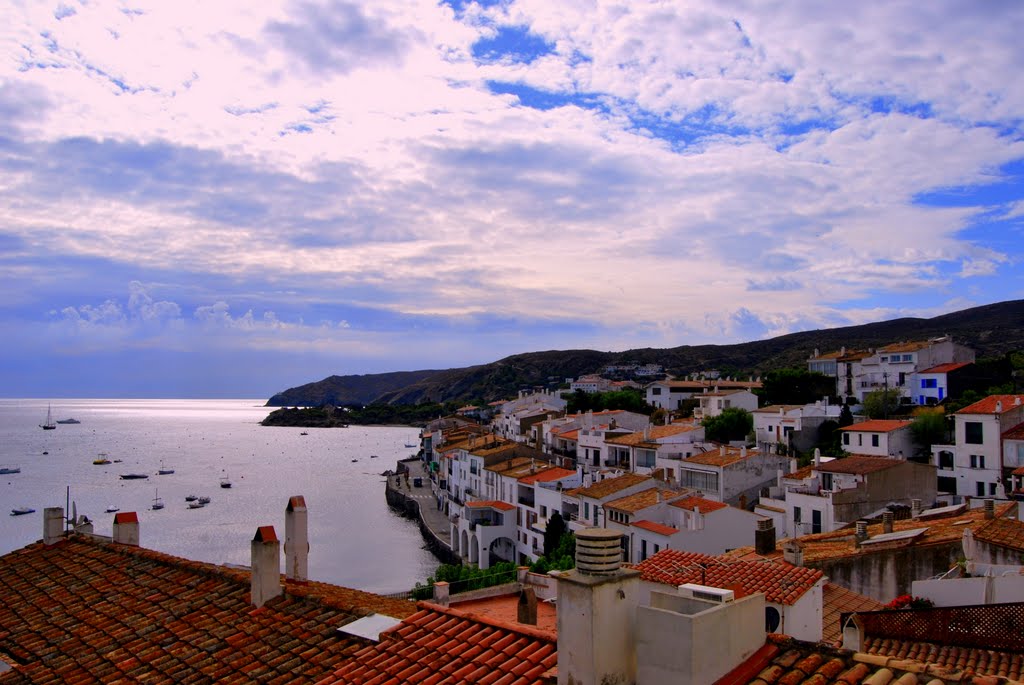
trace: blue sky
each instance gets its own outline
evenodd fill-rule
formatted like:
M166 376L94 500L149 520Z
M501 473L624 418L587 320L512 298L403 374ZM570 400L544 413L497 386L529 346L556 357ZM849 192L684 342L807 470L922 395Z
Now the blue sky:
M802 330L948 312L1024 296L1024 84L1024 5L1010 2L489 2L390 0L375 2L8 2L0 42L0 309L0 396L260 397L329 375L465 366L533 350L584 348L607 350L747 341Z

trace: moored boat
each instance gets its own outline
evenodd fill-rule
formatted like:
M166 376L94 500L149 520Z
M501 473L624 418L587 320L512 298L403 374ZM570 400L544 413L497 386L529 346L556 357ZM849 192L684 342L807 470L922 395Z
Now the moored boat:
M147 474L135 473L128 473L126 474L121 474L119 479L125 480L144 479L148 479L149 476Z
M232 487L232 483L228 477L225 470L222 475L220 482L220 487L226 489Z
M202 505L208 504L211 502L211 498L207 496L202 496L198 498L197 502Z
M187 503L187 507L190 509L194 509L203 508L205 505L205 503L198 501L192 501Z
M105 453L101 453L91 462L95 465L106 465L111 463L111 461Z
M114 513L119 511L119 507L115 505L110 505L106 507L105 512L108 513Z
M45 430L53 430L56 428L56 424L52 418L52 409L48 404L48 410L46 419L44 423L39 426Z
M190 494L185 497L185 501L188 502L193 502L198 500L198 496L197 496L193 494Z
M11 516L18 516L33 513L36 511L30 507L19 507L11 510Z
M0 475L13 474L21 473L19 472L21 471L20 467L2 466L4 467L0 467Z
M163 509L165 505L163 501L159 496L158 491L155 491L155 496L152 502L151 509L154 510L158 510Z
M82 422L74 418L67 418L65 419L57 420L56 423L59 424L79 424Z
M164 464L162 460L157 473L160 475L165 475L172 474L176 471L172 468L167 468Z

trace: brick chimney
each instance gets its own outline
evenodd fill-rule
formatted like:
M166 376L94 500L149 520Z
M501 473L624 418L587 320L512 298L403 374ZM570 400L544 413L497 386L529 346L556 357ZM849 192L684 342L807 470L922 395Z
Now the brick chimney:
M570 685L609 682L631 683L636 681L636 660L634 619L639 600L639 571L621 568L621 534L610 529L590 528L576 532L576 569L559 575L557 589L558 653L558 685Z
M755 550L758 555L764 556L775 552L776 544L776 533L773 520L769 518L758 520L755 532Z
M858 544L868 538L868 522L862 519L855 522L855 539Z
M63 539L64 519L64 509L61 507L49 507L44 509L44 532L43 541L45 545L52 545Z
M120 512L115 514L113 526L113 543L137 546L140 546L140 531L139 520L136 512Z
M251 544L251 602L258 608L262 607L264 603L282 594L282 588L280 576L280 544L273 526L261 526L257 530Z
M303 495L290 497L286 508L285 523L285 543L284 547L286 563L285 571L287 579L302 582L308 581L308 554L310 548L308 538L308 512Z
M993 499L986 499L983 504L984 508L984 519L993 519L995 516L994 505L995 503Z

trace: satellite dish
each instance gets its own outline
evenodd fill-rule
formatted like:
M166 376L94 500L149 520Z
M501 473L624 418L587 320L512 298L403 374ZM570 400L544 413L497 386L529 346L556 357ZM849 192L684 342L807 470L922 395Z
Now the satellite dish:
M777 631L781 624L781 616L778 610L774 607L770 606L766 606L765 611L765 626L766 632L773 633Z

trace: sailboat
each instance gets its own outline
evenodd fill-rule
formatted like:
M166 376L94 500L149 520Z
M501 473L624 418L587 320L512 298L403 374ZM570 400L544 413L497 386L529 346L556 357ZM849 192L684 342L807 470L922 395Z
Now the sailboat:
M48 410L46 419L44 424L40 424L40 427L45 430L53 430L56 428L56 424L52 418L52 408L48 404Z
M161 459L159 470L158 468L158 475L165 475L172 474L176 471L172 468L167 468Z
M221 478L220 483L220 487L226 489L232 487L232 483L228 477L226 471L224 471Z
M162 499L158 496L158 489L155 493L155 496L152 502L151 509L154 510L159 510L164 508L164 504Z

